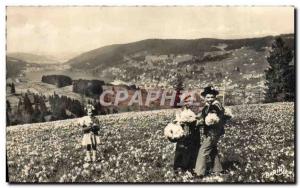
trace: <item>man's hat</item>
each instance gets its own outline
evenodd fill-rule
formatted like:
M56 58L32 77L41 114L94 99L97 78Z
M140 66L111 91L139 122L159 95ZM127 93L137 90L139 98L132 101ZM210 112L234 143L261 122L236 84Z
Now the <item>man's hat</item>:
M201 96L205 97L207 94L211 94L216 96L217 95L220 93L212 86L207 86L209 87L205 87L203 92L201 92Z

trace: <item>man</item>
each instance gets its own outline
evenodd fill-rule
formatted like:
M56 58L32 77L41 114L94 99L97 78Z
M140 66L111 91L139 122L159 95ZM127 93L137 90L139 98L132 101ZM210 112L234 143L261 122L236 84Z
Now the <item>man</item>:
M215 97L220 93L211 86L207 86L201 94L202 97L204 97L206 103L200 115L202 119L204 130L203 141L199 150L196 163L195 172L197 176L202 177L206 175L206 171L207 167L208 159L210 156L213 166L212 172L216 173L220 173L223 171L222 166L220 160L218 156L217 144L219 140L220 136L224 134L224 123L223 119L224 115L224 109L222 105ZM213 125L208 124L207 118L208 114L216 114L219 120Z

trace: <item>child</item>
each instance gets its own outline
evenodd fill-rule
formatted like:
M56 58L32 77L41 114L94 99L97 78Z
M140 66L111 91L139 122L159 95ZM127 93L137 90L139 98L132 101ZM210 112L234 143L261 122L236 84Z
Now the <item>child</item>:
M97 143L98 145L100 141L98 131L99 133L100 128L98 124L97 120L93 114L94 107L91 105L89 103L85 109L87 112L87 114L88 116L83 117L83 124L82 126L83 130L83 134L82 145L86 147L86 154L85 161L89 161L87 162L94 161L92 162L96 161L96 149ZM91 156L91 151L92 153L92 159Z
M193 111L190 110L191 106L190 104L191 96L188 96L183 99L184 103L180 113L176 116L176 120L173 122L180 122L180 124L183 128L186 136L182 139L177 141L175 153L174 164L173 170L176 172L180 169L184 171L192 171L194 169L196 161L198 151L200 144L200 137L199 128L196 124L196 116Z
M207 160L210 156L213 166L213 173L219 173L223 171L222 166L220 160L218 156L217 144L219 140L220 136L224 134L224 109L222 105L215 97L220 93L216 89L211 86L207 86L201 94L202 97L204 97L206 103L199 118L202 118L204 129L203 141L199 150L197 159L196 163L195 172L199 177L203 177L205 175L207 164Z

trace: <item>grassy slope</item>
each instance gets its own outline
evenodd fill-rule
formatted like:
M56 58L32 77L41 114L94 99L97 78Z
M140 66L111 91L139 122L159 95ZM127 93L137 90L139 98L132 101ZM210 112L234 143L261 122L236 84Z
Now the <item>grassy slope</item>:
M9 77L15 77L19 76L20 72L21 74L23 69L24 70L26 67L27 62L14 58L10 57L7 57L6 62L6 76Z
M34 181L46 181L55 182L59 181L74 182L127 182L166 182L183 181L192 182L196 180L188 174L175 175L172 171L172 167L175 145L167 141L163 136L163 128L174 116L175 110L161 110L155 111L116 114L98 117L102 125L101 138L101 144L98 148L99 161L84 168L84 154L80 144L82 134L80 128L76 123L76 119L36 124L23 125L7 128L7 156L9 177L11 182ZM294 103L275 103L271 104L239 106L231 107L237 116L226 125L226 133L219 145L221 157L228 174L223 177L209 177L200 181L209 181L258 182L270 182L274 181L283 182L294 182ZM278 169L282 164L285 171L284 175L275 177L262 178L263 174Z

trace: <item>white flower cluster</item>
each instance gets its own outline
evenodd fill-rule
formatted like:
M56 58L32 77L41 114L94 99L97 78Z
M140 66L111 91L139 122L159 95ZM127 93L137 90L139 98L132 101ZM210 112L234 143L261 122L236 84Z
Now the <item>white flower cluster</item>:
M90 116L85 116L78 119L78 124L81 125L88 125L92 124L92 120Z
M90 111L95 110L94 106L90 104L87 104L85 108L83 108L87 111Z
M182 127L178 123L174 124L175 123L170 123L165 127L164 132L164 134L166 138L174 139L178 139L182 137L183 135L184 137L184 131Z
M176 121L180 123L187 123L196 121L196 116L194 112L189 109L185 109L181 112L176 114L176 116L175 121Z
M196 116L194 112L189 109L184 109L184 110L178 113L176 113L175 122L177 123L170 123L165 127L164 132L165 137L169 138L170 139L178 139L184 136L184 131L181 125L181 124L186 123L192 122L196 121Z
M216 113L208 113L208 114L205 118L205 124L208 126L214 125L218 123L219 123L220 119L217 115Z

